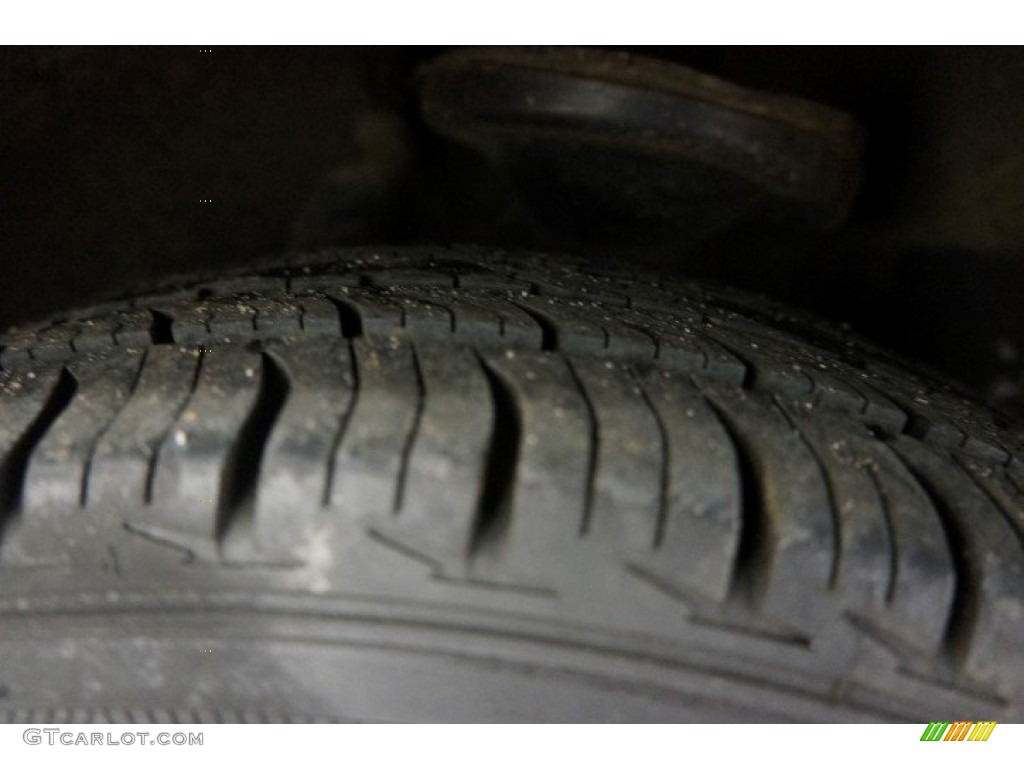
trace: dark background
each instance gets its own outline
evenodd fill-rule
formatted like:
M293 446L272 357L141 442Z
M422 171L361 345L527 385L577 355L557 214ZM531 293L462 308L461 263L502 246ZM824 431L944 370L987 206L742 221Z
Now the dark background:
M546 242L517 222L515 194L481 158L434 135L421 120L415 85L416 67L444 52L434 48L236 48L211 46L209 53L196 47L128 48L41 47L0 50L0 328L145 286L160 277L218 265L243 264L288 250L375 242L476 243L549 247L711 279L770 293L852 325L876 341L950 374L1003 412L1024 417L1024 50L1009 48L655 48L636 52L692 66L745 86L800 96L851 112L866 131L864 187L846 224L829 233L774 233L734 230L709 240L600 247L582 237Z

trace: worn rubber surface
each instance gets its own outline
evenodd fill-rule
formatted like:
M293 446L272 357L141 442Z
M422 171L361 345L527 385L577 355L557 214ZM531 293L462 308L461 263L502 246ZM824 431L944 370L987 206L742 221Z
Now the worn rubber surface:
M913 374L842 329L829 328L762 299L656 278L593 271L567 260L475 250L362 250L325 252L255 276L234 276L85 310L0 337L0 718L15 720L411 720L842 721L1024 718L1024 454L1020 433L925 374Z

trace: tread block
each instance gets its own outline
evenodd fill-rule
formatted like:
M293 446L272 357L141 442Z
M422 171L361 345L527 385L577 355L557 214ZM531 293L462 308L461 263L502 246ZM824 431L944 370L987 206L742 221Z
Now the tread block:
M226 509L229 476L232 459L244 425L257 399L262 367L259 355L227 344L204 355L196 386L183 411L160 446L154 470L151 504L132 514L127 521L132 528L183 546L205 556L215 555L222 521L230 510Z
M260 295L247 297L246 302L255 312L255 335L259 338L273 338L283 336L293 335L302 331L303 327L301 320L302 311L297 303L279 297L275 295Z
M931 492L941 498L947 532L953 539L954 550L961 553L959 604L951 622L949 640L959 672L972 682L992 687L1011 698L1024 680L1024 565L1016 532L983 492L962 470L952 467L934 451L905 436L897 436L892 441L893 449Z
M94 318L80 319L72 321L76 329L76 334L71 342L75 352L84 353L105 351L118 344L114 333L122 326L116 314L111 314ZM147 346L150 342L148 331L141 340L140 347Z
M161 442L169 432L191 391L201 358L200 352L173 345L151 347L144 358L138 382L130 398L98 441L93 455L88 482L87 505L122 506L147 503L152 464Z
M836 525L837 556L832 581L847 603L862 609L877 609L885 605L894 575L892 565L894 558L889 523L881 494L874 477L863 465L862 460L852 449L847 426L831 418L809 417L805 409L795 406L786 408L788 417L800 432L819 462L828 486Z
M492 340L501 336L502 330L502 319L499 314L483 306L467 301L457 292L453 291L450 295L445 295L444 306L452 315L454 325L453 332L459 339L468 343L480 340Z
M639 562L648 570L679 589L717 602L725 599L732 583L743 520L740 476L733 442L718 418L697 389L685 376L666 376L663 371L653 370L643 376L643 387L662 424L667 442L667 469L662 528L659 532L655 550Z
M725 347L709 337L702 335L699 342L705 354L705 369L697 375L701 381L708 381L723 385L741 386L746 381L748 374L748 368L747 364Z
M329 295L346 314L353 315L361 333L368 337L379 337L402 332L405 326L405 311L400 305L383 299L379 296L360 291L359 294L347 292L344 288L338 291L332 291Z
M23 514L30 518L45 508L69 511L85 500L87 473L95 445L131 392L143 354L116 350L111 352L79 358L66 366L77 383L77 389L71 401L37 446L30 460L23 493Z
M458 298L458 306L472 307L491 314L498 319L498 332L502 342L512 345L523 346L529 349L541 350L544 342L543 330L534 317L515 304L513 300L500 299L474 294L464 294Z
M347 327L342 321L337 305L325 298L317 296L298 296L297 305L300 311L300 324L305 333L328 336L336 336L341 335L348 337L357 335L356 328Z
M573 361L572 366L584 395L591 405L597 438L586 533L589 538L603 542L611 551L648 552L654 545L659 524L661 479L664 454L659 426L634 376L623 365L601 360Z
M252 337L256 328L257 311L250 303L248 298L219 297L206 300L205 305L209 312L207 319L207 325L212 335L230 338L231 334L237 338Z
M0 519L5 517L20 508L25 469L34 445L31 441L33 424L37 423L54 393L61 376L61 368L55 365L27 367L0 371Z
M414 338L437 339L445 339L450 337L454 334L457 323L453 310L447 305L447 294L426 294L432 297L428 300L422 298L396 297L402 304L406 331Z
M179 297L173 300L156 300L151 305L152 311L158 315L169 318L172 338L173 342L179 344L197 344L209 341L210 331L209 322L212 312L206 301L198 301L185 297Z
M348 290L358 287L361 283L360 275L356 272L344 273L318 273L314 274L310 268L306 267L289 277L289 286L292 293L298 295L308 293L343 294Z
M31 347L32 355L35 360L54 362L66 360L74 353L73 341L78 334L79 329L76 324L68 322L42 329L36 334L36 338Z
M813 401L816 406L848 414L859 414L864 412L868 404L866 397L857 389L834 375L820 370L814 370L807 374L812 382L812 393Z
M17 333L13 332L5 338L0 346L0 368L9 369L31 360L30 347L34 340L32 336L21 332Z
M563 357L553 354L517 352L508 355L487 355L487 364L505 382L515 398L520 425L521 443L509 500L510 513L502 534L507 546L507 558L520 566L545 562L544 558L563 558L567 547L578 541L583 521L589 459L594 448L586 404Z
M150 330L153 322L153 316L151 312L140 309L131 309L117 312L115 316L116 326L112 332L115 344L127 348L138 347L143 348L150 345L152 341ZM81 336L80 340L75 344L81 343Z
M327 501L329 470L336 441L344 426L344 420L355 398L355 379L349 342L338 339L296 344L272 344L266 349L283 370L289 382L289 395L270 435L263 455L255 505L253 530L257 550L272 556L302 559L329 519L322 509Z
M768 397L758 393L707 388L707 395L748 460L752 476L746 488L757 496L743 500L747 508L744 526L755 525L756 537L746 562L742 558L738 564L760 610L770 617L789 622L797 628L814 628L818 623L829 587L834 557L834 525L828 490L819 466L796 430L791 427Z
M789 414L817 454L827 477L837 522L838 550L835 583L844 604L856 615L870 618L873 625L912 648L934 652L943 640L953 600L956 581L953 564L941 523L929 498L889 451L865 430L856 429L834 416L811 416L795 407Z
M755 387L791 398L809 396L814 386L811 378L804 373L801 366L793 364L783 351L773 347L767 347L763 343L749 337L745 338L717 325L710 332L710 336L721 344L734 355L746 363L752 374L752 382Z
M887 604L881 618L890 633L917 647L933 651L939 647L947 631L957 586L956 570L944 527L932 501L903 463L883 444L868 434L847 431L845 436L854 455L876 485L886 514L893 557L891 578L887 592Z
M600 316L603 327L608 335L608 353L617 359L635 362L653 360L656 356L658 348L657 339L654 334L646 330L641 330L628 324L617 321L611 314L605 313Z
M866 424L877 426L887 430L892 433L898 433L904 430L909 420L909 416L903 408L866 381L861 381L854 387L865 397L865 404L862 410L863 419ZM868 374L860 374L866 378Z
M705 348L698 343L693 331L693 326L678 318L637 310L624 310L616 315L622 322L630 325L649 329L657 341L656 358L677 370L688 372L696 372L705 368L708 360Z
M554 343L558 349L569 354L595 352L605 349L608 345L608 333L594 317L578 312L569 303L559 299L528 296L517 300L516 304L532 315L550 333L554 335Z
M491 272L460 272L457 276L457 288L478 293L485 292L506 293L510 292L516 295L527 295L533 290L530 281L516 279L510 276Z
M417 358L424 389L423 409L404 473L400 504L395 519L376 525L378 530L433 559L448 571L460 571L471 549L484 489L485 471L492 442L496 439L494 409L488 383L480 361L470 348L434 345L429 342L416 342Z
M286 279L282 277L255 275L238 276L201 283L195 287L197 292L204 293L208 292L212 295L227 296L238 294L252 294L275 293L283 291L286 287Z
M376 312L390 312L392 318L397 316L400 329L412 336L431 338L444 338L452 336L454 323L452 311L443 304L443 295L429 301L419 297L413 298L399 291L382 291L374 295L364 294L357 302L366 319L364 323L364 329L367 334L378 333L391 333L395 331L394 319L386 329L383 323L376 323L373 319Z
M754 367L754 385L790 397L811 394L814 404L847 413L863 413L869 422L898 432L906 424L906 416L895 404L869 387L857 387L862 372L835 352L805 343L799 343L791 336L773 328L736 315L731 315L720 324L749 358ZM807 389L800 376L808 378L811 389ZM771 355L764 354L766 349L774 351Z
M1011 457L1004 435L994 425L989 414L953 392L946 386L934 385L920 377L897 369L888 363L875 361L868 365L871 381L880 382L890 397L905 411L912 416L912 431L924 441L941 448L960 448L971 455L997 463L1007 463Z
M418 269L382 269L378 270L366 270L365 275L366 281L369 286L386 289L407 287L428 288L454 288L455 278L447 272Z
M575 274L563 279L550 277L532 284L536 295L544 297L553 297L561 299L580 300L591 302L598 302L603 305L611 307L626 307L630 303L628 298L625 294L615 290L615 286L592 275L580 274Z
M353 345L358 395L346 429L333 461L330 501L332 506L340 508L345 518L369 524L388 518L394 514L405 447L416 423L420 397L420 389L411 344L406 340L396 336L389 339L355 339Z

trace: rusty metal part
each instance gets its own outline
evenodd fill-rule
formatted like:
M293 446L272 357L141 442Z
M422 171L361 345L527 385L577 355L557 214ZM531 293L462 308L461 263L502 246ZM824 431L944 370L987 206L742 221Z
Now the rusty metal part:
M479 150L516 179L528 204L545 219L554 216L572 226L574 208L580 225L592 227L596 217L612 228L660 222L713 231L746 221L833 227L847 215L859 187L862 150L861 133L852 119L842 112L796 98L749 90L690 69L637 56L588 49L464 49L443 55L420 70L421 104L426 121L438 133Z

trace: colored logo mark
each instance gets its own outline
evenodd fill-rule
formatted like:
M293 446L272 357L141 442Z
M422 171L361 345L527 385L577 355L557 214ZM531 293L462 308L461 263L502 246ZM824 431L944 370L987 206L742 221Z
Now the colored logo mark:
M987 741L992 732L997 724L995 721L957 721L952 723L948 722L930 722L926 728L920 740L925 741Z

